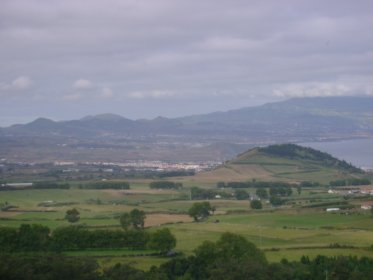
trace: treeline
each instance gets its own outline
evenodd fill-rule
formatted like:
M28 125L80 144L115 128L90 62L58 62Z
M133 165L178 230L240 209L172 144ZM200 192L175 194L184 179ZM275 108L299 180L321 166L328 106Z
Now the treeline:
M295 188L299 186L296 184L292 184L284 182L268 181L258 181L252 180L254 181L242 182L218 182L216 186L219 188L234 188L232 189L239 188L276 188L280 187L285 188Z
M43 181L39 182L33 182L32 186L28 188L35 189L68 189L70 188L70 184L66 183L52 182L46 181Z
M283 144L279 145L273 145L263 148L259 148L259 151L271 155L292 158L290 159L296 158L315 161L322 162L326 166L330 166L339 168L347 170L353 172L362 173L362 170L343 160L339 160L327 153L307 147L304 147L293 144Z
M232 196L232 195L225 192L212 189L205 189L197 187L192 187L191 190L191 199L212 199L218 197L216 196L220 196L222 198L231 198Z
M217 242L206 241L195 250L193 255L173 258L157 267L153 266L149 271L143 271L126 264L119 264L100 270L96 261L90 258L75 257L71 258L60 256L44 255L36 255L4 254L0 255L0 279L7 279L31 280L38 279L70 279L117 280L121 279L134 280L162 280L193 279L200 280L207 279L222 280L245 279L275 280L290 279L315 280L328 279L332 280L343 279L350 280L354 279L365 280L373 279L373 259L366 257L359 258L350 256L327 257L319 255L312 260L304 256L298 261L288 261L284 259L278 263L268 263L262 251L243 237L232 233L224 233Z
M42 279L49 280L63 280L67 279L72 280L102 280L107 279L98 273L99 266L97 262L94 258L80 257L76 257L72 258L59 255L33 254L11 254L2 252L0 255L0 279L17 280L38 280ZM110 278L114 280L116 278Z
M130 189L130 184L127 182L102 181L103 182L94 182L86 184L80 186L80 188L89 189L120 189L124 190L126 189Z
M347 209L351 209L357 207L354 205L352 205L347 202L349 201L332 201L330 202L325 202L315 203L303 206L303 208L317 208L321 207L325 209L328 208L334 208Z
M117 248L144 249L151 238L152 234L145 231L137 230L130 230L126 231L120 230L90 230L77 226L73 226L58 228L51 233L48 227L36 224L24 224L17 228L0 227L0 247L3 252L23 252L30 251L34 252L41 251L59 251L85 249L100 248Z
M190 176L196 175L194 170L174 170L172 171L167 171L159 172L156 174L158 178L171 177Z
M355 186L366 185L370 185L371 183L371 181L369 179L365 178L350 178L346 179L343 179L331 181L330 180L329 184L331 187L348 186Z
M183 187L182 183L178 183L170 181L154 181L150 183L149 186L152 189L178 189Z

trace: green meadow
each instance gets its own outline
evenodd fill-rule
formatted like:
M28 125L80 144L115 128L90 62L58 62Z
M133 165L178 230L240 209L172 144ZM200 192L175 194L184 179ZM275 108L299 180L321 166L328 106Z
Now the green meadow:
M189 188L185 187L180 190L151 190L145 183L130 190L87 190L74 188L66 190L21 190L0 192L0 200L18 207L0 213L0 226L16 227L24 223L35 223L54 228L70 225L64 218L66 210L74 207L78 209L81 217L78 223L89 228L120 229L119 218L120 214L136 208L144 210L147 214L146 227L150 231L167 226L177 238L176 250L188 255L193 253L194 249L206 240L215 241L225 232L234 232L244 236L263 250L270 261L278 261L282 259L297 260L303 255L314 257L319 254L330 256L339 255L373 256L373 218L369 211L364 211L357 208L347 212L328 213L322 208L305 208L301 206L317 202L327 202L344 200L337 194L328 195L324 188L304 189L300 195L294 190L288 204L279 208L273 208L265 201L263 210L250 210L250 200L220 199L209 200L216 208L215 214L205 221L195 223L186 213L194 202L188 199ZM141 252L118 249L116 250L104 250L63 252L70 256L91 256L97 259L103 267L111 265L119 261L128 263L143 269L165 262L168 259L149 255L154 252L148 250ZM251 194L255 190L247 189Z

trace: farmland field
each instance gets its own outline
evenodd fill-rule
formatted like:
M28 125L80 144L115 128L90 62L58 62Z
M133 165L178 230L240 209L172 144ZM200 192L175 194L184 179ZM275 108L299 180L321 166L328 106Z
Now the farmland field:
M0 226L16 227L24 223L35 223L45 225L53 229L70 224L64 219L65 211L74 207L78 209L81 217L78 223L88 228L113 229L120 229L119 216L123 213L136 208L146 211L147 216L145 224L149 231L162 227L168 227L177 239L176 250L188 255L205 240L216 241L223 232L233 232L244 236L264 251L269 261L278 261L284 257L290 260L298 260L301 255L315 256L321 254L330 256L341 255L373 256L371 246L373 242L373 220L369 212L357 209L346 213L327 213L321 208L302 208L312 201L320 202L341 201L341 197L334 194L327 194L323 188L306 189L300 194L293 193L289 199L290 203L281 208L273 208L264 201L264 210L250 210L250 200L214 199L209 202L216 207L216 213L207 220L196 223L186 213L194 202L188 199L188 187L178 190L152 190L145 184L139 184L131 190L87 190L74 188L65 190L21 190L0 192L1 200L18 207L0 213ZM168 259L149 255L152 251L146 251L145 255L137 256L136 252L129 252L120 248L111 250L96 250L65 252L68 256L79 256L83 255L95 257L103 267L109 266L119 261L131 264L143 270L166 261ZM362 203L359 199L350 203ZM252 194L255 189L247 189Z

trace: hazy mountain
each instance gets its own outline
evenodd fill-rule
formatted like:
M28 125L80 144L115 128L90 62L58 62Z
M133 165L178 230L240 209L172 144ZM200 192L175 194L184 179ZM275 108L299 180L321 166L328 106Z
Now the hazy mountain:
M0 129L0 157L18 161L88 160L95 161L117 161L146 159L153 160L185 161L226 160L250 147L271 143L298 142L311 142L317 140L350 138L368 136L373 137L373 97L329 97L327 98L302 98L228 111L172 119L160 117L150 120L130 120L119 115L107 114L88 116L78 120L62 121L58 122L43 118L39 118L29 123Z
M166 135L204 137L220 139L243 138L249 138L259 141L271 140L284 141L324 137L336 137L359 136L373 133L373 97L328 97L326 98L305 98L291 99L286 101L266 104L261 106L244 108L225 112L217 112L201 115L188 116L180 118L171 119L160 117L150 120L130 120L118 115L106 114L85 117L79 120L64 121L56 122L48 119L40 118L30 123L23 125L15 125L1 130L7 135L62 136L81 138L136 136L159 136Z

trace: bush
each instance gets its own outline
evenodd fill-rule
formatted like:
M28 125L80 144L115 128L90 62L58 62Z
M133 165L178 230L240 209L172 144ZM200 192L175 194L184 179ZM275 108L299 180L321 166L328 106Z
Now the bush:
M80 217L80 215L79 211L75 208L71 209L70 209L66 211L65 219L69 222L71 223L75 223L75 222L79 221Z
M262 209L262 205L261 201L257 200L252 200L254 201L251 201L250 205L252 209Z
M285 201L279 197L277 196L271 196L270 199L270 203L274 206L279 206L285 203Z
M149 248L152 249L160 251L162 253L166 253L172 249L176 246L176 239L175 237L168 228L163 228L153 233L150 238L148 245Z
M236 190L235 189L235 194L234 194L236 199L239 200L243 200L251 198L250 197L250 195L247 191L240 189Z

